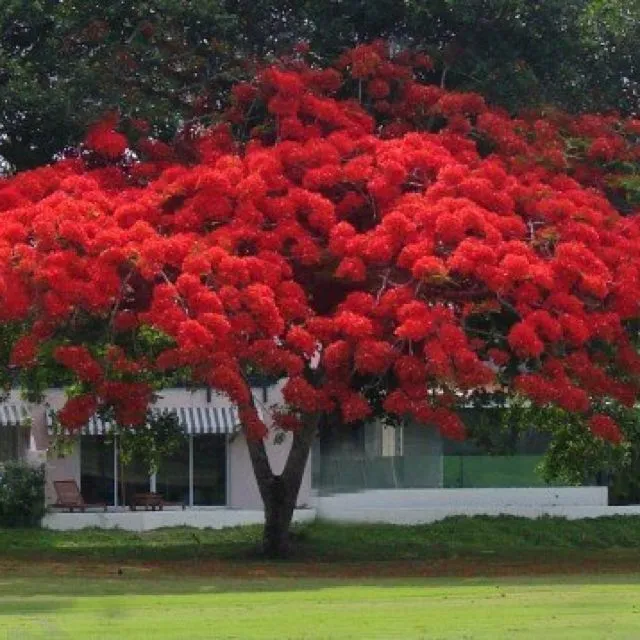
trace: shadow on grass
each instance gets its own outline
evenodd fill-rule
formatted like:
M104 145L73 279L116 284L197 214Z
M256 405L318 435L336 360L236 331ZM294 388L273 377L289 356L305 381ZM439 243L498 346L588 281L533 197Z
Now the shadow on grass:
M640 549L640 517L618 517L573 521L556 518L528 519L504 516L498 517L478 516L473 518L455 517L428 525L404 526L378 524L362 525L344 525L318 521L293 528L294 547L289 561L304 563L404 561L424 561L463 558L493 558L531 561L538 556L544 559L589 556L612 552ZM200 530L183 527L136 533L118 530L89 529L80 531L60 532L44 530L0 530L0 559L58 561L77 559L106 562L218 561L244 563L263 561L260 551L261 526L249 526L217 530Z

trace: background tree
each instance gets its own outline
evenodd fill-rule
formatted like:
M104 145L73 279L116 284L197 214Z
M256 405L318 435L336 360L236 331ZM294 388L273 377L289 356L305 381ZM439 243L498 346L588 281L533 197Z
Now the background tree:
M551 434L550 445L543 457L539 470L546 482L579 485L597 483L608 487L610 504L637 504L640 499L640 416L636 407L627 407L609 401L604 410L614 417L624 436L624 442L619 446L593 436L585 427L584 416L551 406L534 406L521 401L511 403L495 420L494 425L501 423L503 429L494 430L494 441L500 442L499 434L517 436L529 425L534 425L537 432Z
M481 92L488 101L515 110L536 105L555 105L574 112L612 110L630 113L638 110L640 96L637 84L640 57L632 43L638 38L640 3L611 0L586 0L530 2L526 0L473 0L461 3L450 0L409 0L407 11L407 33L413 42L430 47L430 52L438 58L440 70L447 72L448 86Z
M205 0L195 3L185 3L178 0L154 0L139 2L58 1L24 2L20 0L7 0L0 11L0 154L17 170L49 162L54 155L79 142L90 124L108 111L117 110L123 117L148 121L155 134L171 137L186 117L193 117L213 108L220 94L226 95L242 53L230 47L237 35L237 18L225 11L223 0Z
M637 112L639 63L637 48L640 8L638 1L586 0L531 2L524 0L472 0L464 3L447 0L347 0L279 1L211 0L187 3L176 0L147 0L135 3L43 0L36 2L5 0L0 11L0 156L16 170L40 165L68 147L77 145L87 127L106 111L117 110L124 119L147 120L154 135L168 141L187 120L207 121L222 97L226 97L233 80L254 75L253 59L284 53L301 40L309 40L316 62L323 65L355 44L382 37L426 51L436 62L430 80L444 81L447 87L480 92L491 102L515 109L550 103L571 111L612 109L626 113Z
M625 180L637 173L639 121L606 115L528 114L518 117L488 106L480 95L453 91L421 80L434 66L428 56L377 42L345 52L332 68L308 65L313 55L303 49L231 88L232 105L217 117L219 124L171 146L141 134L128 140L114 115L90 129L80 155L0 182L0 319L9 367L20 370L23 385L39 384L53 366L61 368L77 385L58 418L67 429L80 429L100 407L108 407L121 427L144 425L154 387L165 385L169 376L224 391L237 405L265 510L265 549L282 555L312 440L328 422L354 423L381 414L413 419L451 438L464 438L464 427L456 412L460 403L484 402L487 393L520 394L539 406L553 405L582 416L581 429L618 446L624 435L607 409L611 400L633 407L640 387L637 321L640 314L640 218ZM274 427L292 432L292 446L282 475L273 474L263 443L267 428L258 415L248 376L256 371L285 380L285 406L274 409Z

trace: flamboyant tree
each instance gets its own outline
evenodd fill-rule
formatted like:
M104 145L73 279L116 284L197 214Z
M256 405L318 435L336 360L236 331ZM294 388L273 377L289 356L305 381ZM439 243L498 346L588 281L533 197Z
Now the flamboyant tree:
M592 408L611 402L633 405L640 389L640 358L636 346L640 293L640 217L636 216L639 121L607 115L526 114L518 118L488 107L479 95L450 92L418 80L432 61L407 51L391 56L382 42L347 51L332 68L314 68L305 62L305 48L233 89L233 102L213 129L187 129L173 147L148 137L143 124L133 139L120 134L115 115L94 126L77 156L0 181L0 317L5 375L33 388L48 384L47 371L76 383L58 419L68 430L80 429L100 407L108 407L122 427L141 425L154 390L172 376L222 391L237 403L266 512L265 547L271 553L282 553L310 447L318 429L335 419L348 424L380 413L414 419L452 439L465 437L455 406L493 392L520 394L540 405L553 404L582 416L594 436L616 443L623 437L613 418ZM292 446L282 475L273 474L263 444L267 429L255 407L248 378L255 371L286 379L283 405L274 412L275 427L293 432Z

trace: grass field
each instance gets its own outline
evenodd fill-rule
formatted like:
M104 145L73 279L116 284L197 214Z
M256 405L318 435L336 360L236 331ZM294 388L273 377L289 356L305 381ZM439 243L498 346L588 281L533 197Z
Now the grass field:
M257 526L216 531L179 528L138 534L121 531L89 530L63 533L40 530L0 530L0 640L53 639L279 638L284 640L308 638L501 639L537 638L638 640L640 634L640 518L609 518L571 522L559 519L530 520L507 517L453 518L426 526L340 525L317 522L295 528L297 552L286 562L267 562L257 552L261 532Z
M475 640L527 639L634 640L640 636L640 576L600 576L565 578L422 580L293 580L289 579L217 580L194 578L151 580L139 577L90 580L75 578L0 578L0 638L12 639L185 639L212 638L265 639L412 638Z
M616 551L635 554L640 547L640 517L614 517L574 521L557 518L542 518L535 520L504 516L499 517L479 516L474 518L454 517L432 524L415 526L331 524L319 521L294 528L297 551L292 559L317 562L399 561L496 556L503 559L517 559L527 555L546 557L551 555L564 557L573 553L589 556ZM220 530L198 530L187 528L175 528L152 531L143 534L114 530L86 530L74 532L58 532L39 529L21 530L0 529L0 558L29 559L35 557L53 560L82 557L106 560L162 560L209 559L244 561L255 559L262 531L258 525Z

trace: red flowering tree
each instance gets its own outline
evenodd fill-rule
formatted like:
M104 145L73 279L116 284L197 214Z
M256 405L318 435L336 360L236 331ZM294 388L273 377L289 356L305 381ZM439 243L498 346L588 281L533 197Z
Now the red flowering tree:
M214 129L185 132L172 148L141 134L131 141L118 132L116 119L107 119L90 132L80 155L0 182L0 317L4 354L26 385L44 385L42 372L54 366L77 385L58 418L67 429L79 429L99 407L109 406L121 426L141 424L154 389L171 374L224 392L238 404L266 514L265 545L269 553L282 554L312 439L327 421L357 422L380 412L412 418L452 439L465 437L456 404L492 390L522 394L539 405L553 404L580 414L595 436L617 443L623 436L613 419L592 409L594 400L634 404L639 393L640 359L635 345L640 295L640 217L634 216L640 122L609 116L527 115L516 119L488 107L479 95L453 93L419 81L430 60L406 51L391 58L382 43L352 49L330 69L315 69L304 61L305 52L263 70L252 84L237 85L232 103ZM287 378L275 425L293 433L293 443L282 475L272 473L262 440L267 431L254 405L247 376L256 371Z

